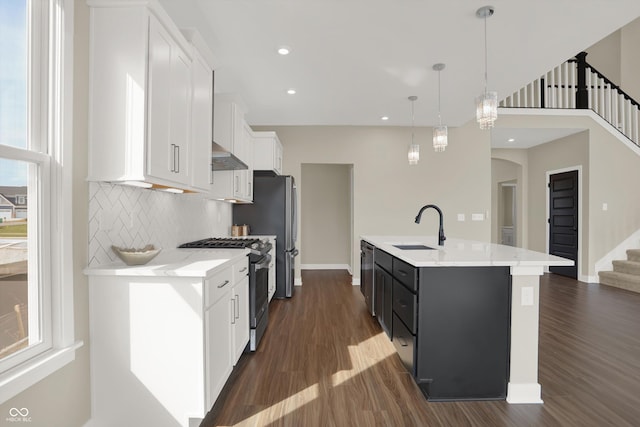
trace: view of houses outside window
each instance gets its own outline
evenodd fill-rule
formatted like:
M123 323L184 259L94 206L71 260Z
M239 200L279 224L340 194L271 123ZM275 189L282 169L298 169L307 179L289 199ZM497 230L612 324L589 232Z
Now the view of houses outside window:
M38 293L38 286L29 285L29 252L32 240L27 235L36 229L28 224L30 216L28 209L31 195L37 190L38 165L20 157L20 150L29 151L28 130L28 73L27 0L1 1L0 8L0 145L18 148L19 152L0 150L0 361L20 351L39 339L29 335L32 328L36 333L38 329L29 327L38 321L38 309L30 314L30 301L38 301L37 295L29 295L30 291Z

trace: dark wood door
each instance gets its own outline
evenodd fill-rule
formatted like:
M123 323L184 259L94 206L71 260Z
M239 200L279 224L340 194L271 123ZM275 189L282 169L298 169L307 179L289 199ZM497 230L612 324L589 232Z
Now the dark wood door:
M549 253L554 255L573 260L575 265L568 267L550 267L551 272L563 275L577 279L578 243L579 224L578 219L579 202L578 197L578 170L551 175L549 185Z

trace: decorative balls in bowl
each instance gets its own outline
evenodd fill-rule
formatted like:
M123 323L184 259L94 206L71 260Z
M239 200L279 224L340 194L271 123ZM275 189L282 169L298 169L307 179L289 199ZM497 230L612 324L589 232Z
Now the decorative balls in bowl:
M112 246L112 249L124 263L130 266L146 264L159 254L162 249L160 248L155 249L154 245L146 245L145 247L140 249L130 248L121 248L116 246Z

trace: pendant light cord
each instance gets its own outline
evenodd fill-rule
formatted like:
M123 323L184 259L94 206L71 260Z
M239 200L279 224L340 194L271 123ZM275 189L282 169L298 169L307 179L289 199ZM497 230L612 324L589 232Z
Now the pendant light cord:
M414 106L415 100L411 100L412 109L411 107L412 115L412 137L411 141L413 145L414 141Z
M441 117L441 70L438 70L438 110L439 126L442 126Z
M485 76L484 74L485 80L485 93L489 92L488 91L488 70L487 72L488 66L487 67L488 61L488 57L487 36L487 17L485 14L484 19L484 35L485 59Z

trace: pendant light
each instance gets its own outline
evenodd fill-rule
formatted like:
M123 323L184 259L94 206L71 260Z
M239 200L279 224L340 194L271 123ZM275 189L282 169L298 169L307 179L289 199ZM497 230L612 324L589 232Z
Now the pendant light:
M441 113L441 84L440 73L445 67L445 63L438 63L433 65L433 70L438 71L438 119L439 125L433 128L433 145L435 152L443 152L448 144L448 135L447 126L442 126Z
M416 165L419 160L419 145L415 143L414 126L414 103L417 99L417 96L409 96L408 98L411 102L411 118L412 122L411 129L411 142L409 146L408 155L408 161L410 165Z
M488 81L487 64L488 60L487 49L487 18L491 17L495 12L495 8L492 6L486 6L479 8L476 12L476 16L484 20L485 64L485 74L484 72L485 86L484 91L476 100L476 111L477 121L481 129L485 130L493 127L494 123L497 118L497 109L498 105L497 92L488 90Z

